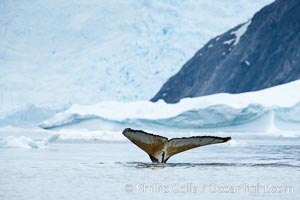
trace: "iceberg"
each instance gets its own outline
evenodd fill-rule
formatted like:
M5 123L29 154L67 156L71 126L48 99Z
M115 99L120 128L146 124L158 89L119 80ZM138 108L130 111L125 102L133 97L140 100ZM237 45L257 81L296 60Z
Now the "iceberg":
M56 141L58 139L59 135L52 135L40 141L32 139L32 138L24 136L18 137L14 136L10 136L0 140L0 148L15 148L28 149L32 149L45 148L48 143Z
M147 101L127 102L102 102L92 105L73 105L68 109L62 112L56 114L53 118L43 121L39 126L45 129L64 130L78 130L95 131L100 130L115 131L119 131L126 127L130 127L151 130L179 130L214 132L218 131L223 132L255 132L259 133L292 132L297 135L300 130L300 93L295 92L300 90L300 81L295 81L290 83L258 91L238 94L228 94L224 93L195 98L190 98L182 99L178 104L168 104L162 101L159 101L155 103Z

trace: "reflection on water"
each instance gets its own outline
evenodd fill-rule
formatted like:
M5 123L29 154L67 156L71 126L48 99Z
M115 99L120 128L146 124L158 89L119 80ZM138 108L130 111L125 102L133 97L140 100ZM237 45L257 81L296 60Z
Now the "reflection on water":
M154 163L134 162L124 162L126 163L119 162L114 163L117 164L127 167L143 168L160 169L158 168L178 167L186 168L197 167L286 167L299 168L300 170L300 165L295 165L284 163Z

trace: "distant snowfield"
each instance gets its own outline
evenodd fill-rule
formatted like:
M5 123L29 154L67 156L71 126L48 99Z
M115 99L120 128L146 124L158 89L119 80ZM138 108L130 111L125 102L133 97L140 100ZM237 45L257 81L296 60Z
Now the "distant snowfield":
M33 105L37 107L46 107L56 110L76 103L81 104L92 104L102 101L122 101L147 100L151 98L168 78L179 70L182 65L203 45L211 38L226 31L231 28L250 19L254 13L273 0L246 0L208 1L204 0L196 1L140 1L136 0L124 1L115 0L109 1L65 1L57 3L49 0L32 2L26 1L1 1L0 6L0 102L0 116L11 112L11 110L21 108L27 105Z

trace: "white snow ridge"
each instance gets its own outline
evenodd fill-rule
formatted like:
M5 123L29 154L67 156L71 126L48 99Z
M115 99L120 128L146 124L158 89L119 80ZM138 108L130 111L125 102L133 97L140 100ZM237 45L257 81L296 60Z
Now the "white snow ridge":
M297 132L296 135L300 130L300 94L295 92L300 90L300 81L295 81L290 83L259 91L239 94L218 94L195 98L182 99L178 104L168 104L162 101L154 103L149 101L129 102L103 102L93 105L74 105L67 110L63 112L56 114L54 118L44 121L40 126L44 128L51 129L55 128L59 130L63 130L67 129L74 130L88 130L92 131L99 130L120 130L125 127L136 127L148 129L186 129L196 131L220 131L243 132L263 132L268 133L285 131L290 132Z

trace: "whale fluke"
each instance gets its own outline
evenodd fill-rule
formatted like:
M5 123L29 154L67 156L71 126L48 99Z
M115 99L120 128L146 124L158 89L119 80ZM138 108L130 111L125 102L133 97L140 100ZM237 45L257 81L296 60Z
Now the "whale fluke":
M149 133L139 130L135 130L127 128L123 131L123 135L140 148L148 154L150 158L153 163L166 163L169 158L174 155L181 152L198 147L212 144L223 143L229 141L232 137L228 137L204 136L198 136L178 138L173 138L169 140L168 138L161 136Z

